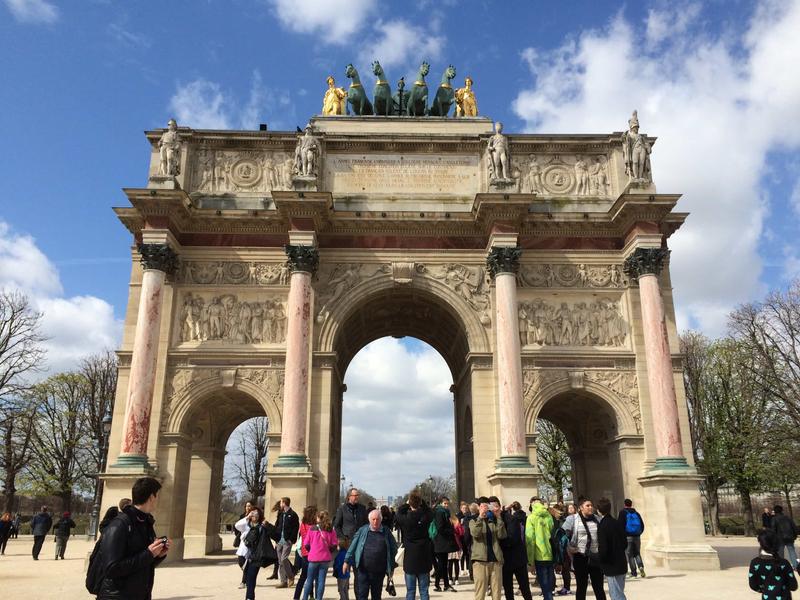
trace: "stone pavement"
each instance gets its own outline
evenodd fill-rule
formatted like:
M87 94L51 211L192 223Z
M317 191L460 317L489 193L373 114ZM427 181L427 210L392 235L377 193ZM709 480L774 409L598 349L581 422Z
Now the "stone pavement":
M48 537L38 562L33 561L30 554L33 539L29 536L23 536L16 540L10 540L5 555L0 557L0 597L4 600L31 599L85 600L92 597L84 589L85 563L92 544L80 538L70 540L65 561L53 561L54 544L52 537ZM627 600L741 600L758 598L747 586L747 566L758 548L753 540L742 538L709 538L709 542L719 551L722 571L688 572L672 572L651 568L647 569L648 579L629 580L626 589ZM241 575L230 552L160 568L156 571L156 581L153 600L225 599L244 599L244 590L236 589ZM275 589L275 581L267 581L263 574L256 591L258 600L292 600L291 591ZM472 600L472 585L461 584L458 593L431 593L432 600ZM329 578L325 598L337 600L335 581ZM403 600L405 592L401 577L395 576L398 591L397 600Z

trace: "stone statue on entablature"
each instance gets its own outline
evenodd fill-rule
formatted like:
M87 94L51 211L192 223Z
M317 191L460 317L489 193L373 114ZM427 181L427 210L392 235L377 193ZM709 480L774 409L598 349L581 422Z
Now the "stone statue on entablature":
M509 145L507 137L502 134L503 126L501 122L495 123L495 134L490 137L487 145L489 177L490 185L508 186L514 183L514 179L510 176L511 164L511 158Z
M179 136L177 124L173 118L168 121L168 128L162 135L158 143L160 159L159 166L159 176L174 177L180 174L181 144Z
M651 147L645 135L639 133L639 124L637 111L633 111L633 115L629 121L629 130L622 134L623 155L626 173L630 178L631 182L638 184L647 184L652 182L652 177L650 161Z
M299 137L295 151L295 158L293 174L302 177L315 177L317 173L317 164L319 153L319 145L316 137L312 135L312 129L310 125L307 125L303 135Z

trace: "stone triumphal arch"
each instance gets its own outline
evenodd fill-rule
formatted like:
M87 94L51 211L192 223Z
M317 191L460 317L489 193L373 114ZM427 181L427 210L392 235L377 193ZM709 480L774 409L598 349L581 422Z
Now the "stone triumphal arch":
M635 113L625 133L562 135L507 134L485 117L317 116L303 132L196 130L170 123L168 129L147 132L151 153L147 185L124 190L131 205L115 211L133 236L130 289L103 502L109 505L128 493L132 480L146 472L160 478L164 486L157 516L158 530L175 538L174 558L198 556L219 548L218 520L225 442L236 425L257 414L269 417L268 505L285 494L299 507L310 503L332 508L339 496L342 402L347 400L343 373L362 346L385 335L417 337L442 354L452 373L458 489L460 498L493 493L504 499L527 499L537 488L535 419L548 418L566 433L573 456L575 494L634 499L649 521L644 543L651 560L679 568L718 566L717 554L704 542L697 474L692 464L668 264L667 241L688 216L674 211L679 195L658 193L650 177L649 152L656 139L640 134Z

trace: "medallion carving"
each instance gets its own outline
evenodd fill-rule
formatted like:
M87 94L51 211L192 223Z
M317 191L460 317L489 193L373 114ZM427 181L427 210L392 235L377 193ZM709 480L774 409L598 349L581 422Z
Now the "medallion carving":
M547 264L523 265L518 274L518 284L522 287L568 287L591 288L625 288L628 284L628 279L623 273L622 269L618 264L595 265L579 264Z
M192 191L210 194L222 194L240 192L266 193L275 190L291 190L295 159L287 152L242 152L202 149L195 155Z
M285 263L276 263L233 261L183 261L177 283L199 285L288 285L289 270Z
M604 155L538 155L532 154L525 160L515 161L516 169L520 174L520 192L525 193L533 193L541 195L608 197L611 193L608 171L608 158Z
M232 294L203 294L186 292L183 296L183 301L177 323L176 343L201 342L220 342L228 344L279 344L285 342L286 324L287 319L283 297L258 297L252 300L243 300Z
M598 299L594 301L553 303L540 299L519 302L518 310L520 341L523 346L581 346L585 347L606 346L624 346L628 333L628 325L623 317L618 303L605 299Z

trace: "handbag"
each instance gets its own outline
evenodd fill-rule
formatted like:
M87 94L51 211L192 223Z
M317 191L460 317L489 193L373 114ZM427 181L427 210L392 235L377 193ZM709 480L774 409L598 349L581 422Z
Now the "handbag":
M398 548L397 552L395 556L395 563L398 565L402 565L405 549L403 544L400 544Z
M397 595L397 594L394 583L393 584L393 579L390 577L387 583L386 587L386 591L389 595L393 597Z

